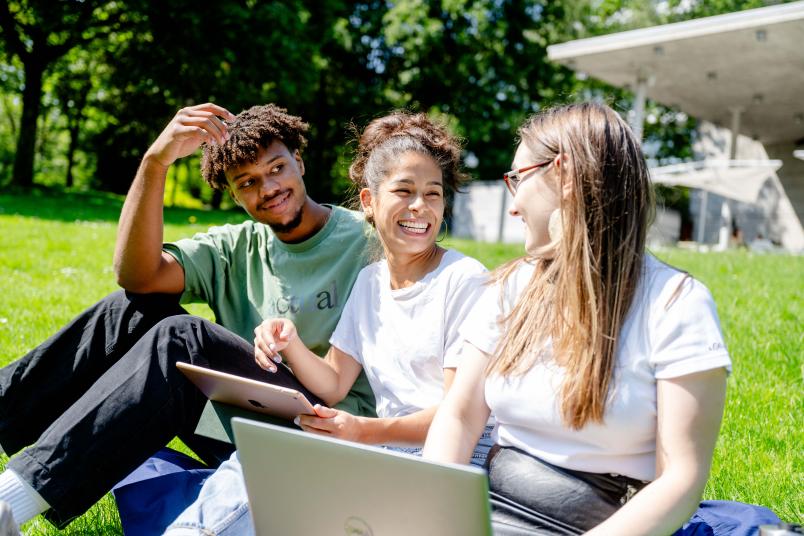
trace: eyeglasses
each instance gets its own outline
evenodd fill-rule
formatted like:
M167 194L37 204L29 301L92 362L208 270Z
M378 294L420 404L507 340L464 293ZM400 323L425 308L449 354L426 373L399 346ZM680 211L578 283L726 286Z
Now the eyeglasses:
M543 167L553 162L550 160L545 162L528 166L521 168L515 169L503 174L503 179L505 182L510 193L515 196L519 185L523 181L521 174L531 170L537 169Z

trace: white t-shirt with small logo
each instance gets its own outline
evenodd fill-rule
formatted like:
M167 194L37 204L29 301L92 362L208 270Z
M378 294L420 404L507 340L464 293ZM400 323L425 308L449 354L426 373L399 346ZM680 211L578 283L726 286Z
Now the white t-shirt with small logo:
M657 412L656 403L656 382L721 367L731 370L731 362L724 344L713 299L704 285L646 254L643 276L621 330L616 357L616 364L603 424L591 423L579 430L568 428L561 420L559 396L565 371L550 358L551 348L548 343L544 356L525 375L514 377L488 376L485 387L485 399L498 423L494 439L502 446L515 447L555 465L569 469L597 473L615 473L646 481L655 478ZM520 293L526 288L534 269L532 265L524 263L506 282L501 304L500 286L488 287L461 328L462 338L490 355L495 351L501 333L497 319L510 311ZM681 289L675 300L670 300L680 285Z
M443 397L443 368L457 368L459 351L462 343L458 329L480 292L486 270L481 263L454 250L446 250L438 267L410 287L392 290L388 268L385 260L367 266L360 272L329 343L354 358L362 365L375 396L377 417L400 417L439 404Z

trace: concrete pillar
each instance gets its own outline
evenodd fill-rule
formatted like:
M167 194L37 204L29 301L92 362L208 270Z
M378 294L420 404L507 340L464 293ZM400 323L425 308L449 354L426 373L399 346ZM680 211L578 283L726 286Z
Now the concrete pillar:
M735 160L737 153L739 132L741 124L742 107L735 107L730 108L731 114L731 134L729 152L729 160ZM701 203L699 213L697 239L697 243L703 243L705 238L706 216L708 197L708 192L705 190L701 190ZM726 207L721 207L721 214L728 210L729 217L731 217L730 210ZM722 235L725 224L721 223L721 230L719 235ZM730 231L731 222L729 221L727 226Z
M741 116L744 109L740 107L730 108L731 114L731 143L729 153L729 159L732 160L736 159L739 132L741 124Z
M644 124L645 106L647 90L649 82L648 77L640 74L637 79L635 94L633 111L631 123L631 127L635 135L641 142L643 137Z
M724 199L721 206L721 219L718 239L717 250L723 251L729 248L732 228L732 216L730 207L727 201Z
M800 159L796 154L799 150L793 142L780 142L782 143L764 145L769 158L782 160L783 164L781 168L776 171L784 196L773 215L769 215L779 232L778 238L784 247L793 251L800 251L804 250L804 196L804 158Z
M705 239L705 232L706 216L708 197L708 192L705 190L701 190L701 197L699 209L698 226L697 238L696 240L699 244L703 244Z
M504 238L504 234L505 222L507 218L507 206L508 196L510 195L506 185L503 183L500 189L502 193L502 197L500 207L499 224L498 229L497 242L502 243Z

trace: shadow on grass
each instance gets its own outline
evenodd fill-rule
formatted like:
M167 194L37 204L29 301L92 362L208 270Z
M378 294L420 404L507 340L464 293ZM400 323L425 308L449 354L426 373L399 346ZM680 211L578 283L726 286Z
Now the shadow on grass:
M105 221L113 223L117 222L122 208L124 197L119 195L101 192L84 192L39 188L22 190L10 189L0 194L0 216L16 215L41 219L69 222L80 221ZM164 214L165 223L181 225L192 223L207 225L219 225L227 223L239 223L248 217L241 209L231 210L211 210L176 208L166 208Z

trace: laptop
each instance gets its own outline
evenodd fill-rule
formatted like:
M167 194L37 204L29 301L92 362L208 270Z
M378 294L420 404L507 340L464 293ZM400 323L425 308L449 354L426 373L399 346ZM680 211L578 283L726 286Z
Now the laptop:
M476 467L425 461L418 457L384 449L340 440L235 417L232 422L257 536L274 534L308 536L397 536L424 535L491 536L487 473Z
M290 420L301 414L315 415L313 406L303 394L296 390L277 386L256 380L182 362L177 362L175 366L211 400Z

